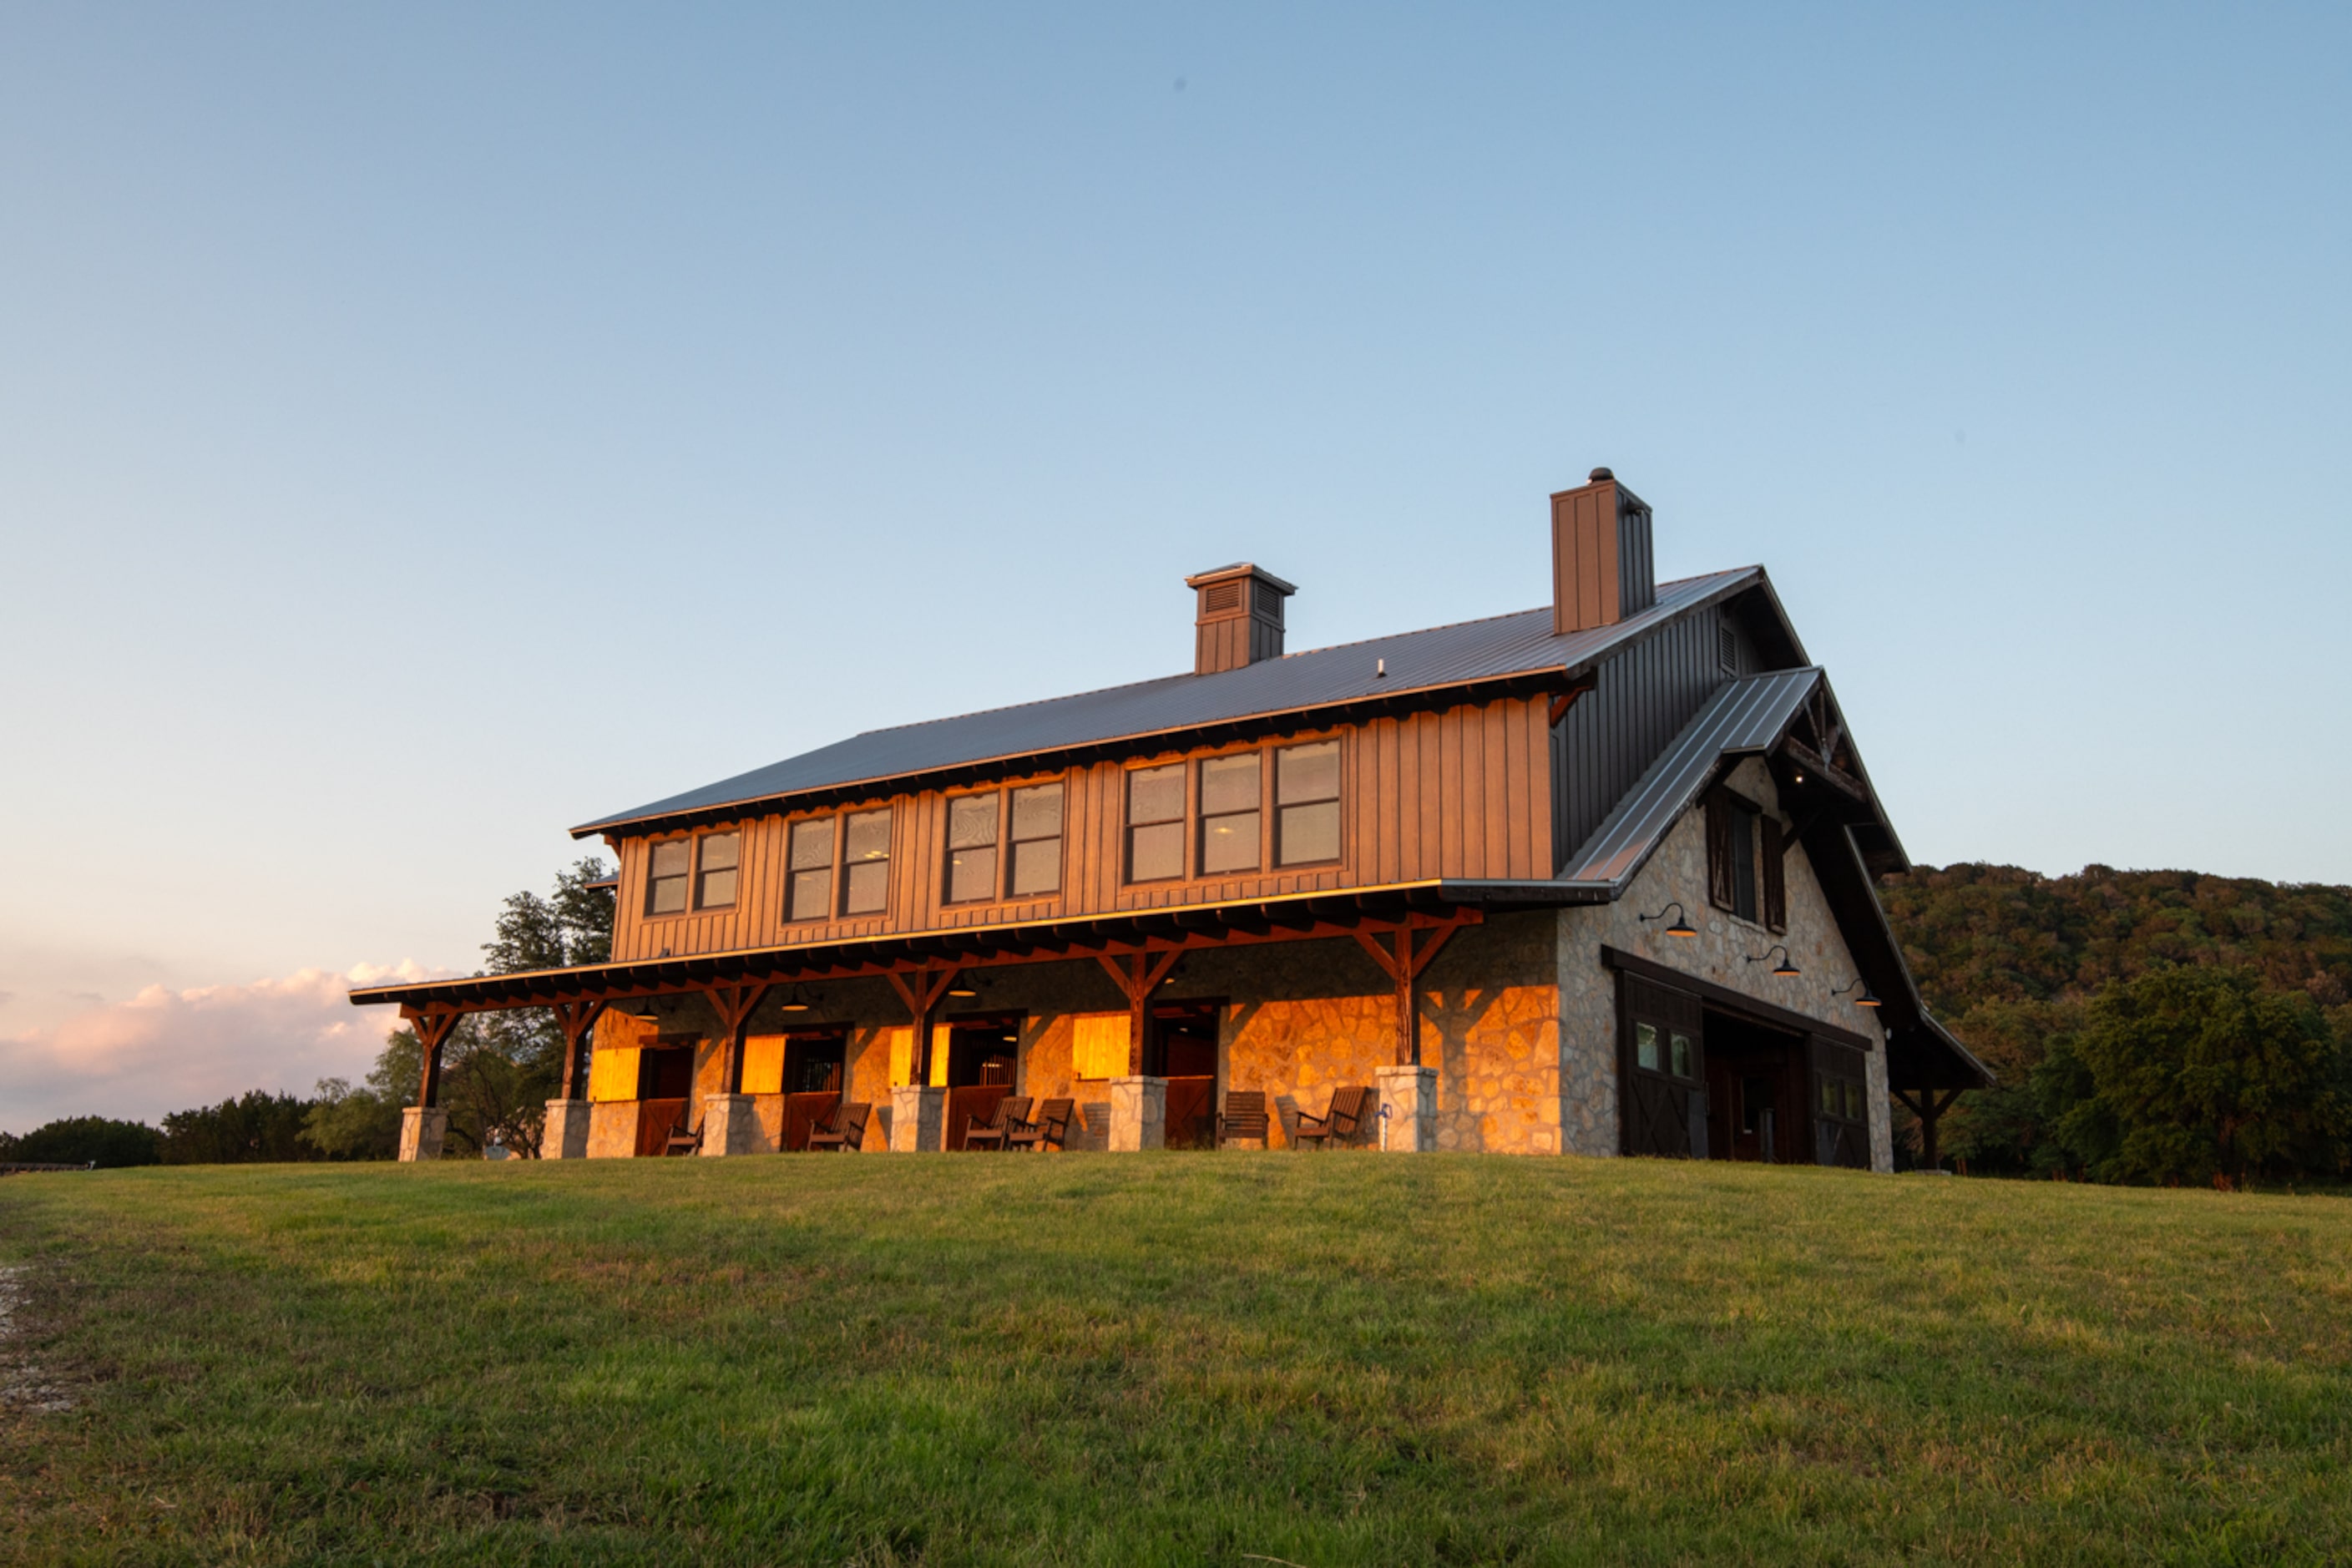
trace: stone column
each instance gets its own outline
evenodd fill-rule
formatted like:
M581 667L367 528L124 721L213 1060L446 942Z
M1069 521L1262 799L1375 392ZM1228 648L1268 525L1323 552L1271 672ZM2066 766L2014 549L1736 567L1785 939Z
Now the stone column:
M756 1097L743 1094L717 1094L706 1096L703 1104L703 1135L698 1152L702 1156L719 1156L773 1152L757 1116Z
M446 1109L436 1107L410 1106L403 1108L398 1159L404 1163L442 1158L446 1142L448 1115Z
M1164 1149L1167 1079L1146 1075L1118 1078L1110 1080L1111 1108L1108 1146L1114 1152Z
M893 1088L890 1148L896 1152L941 1152L947 1089L941 1086L910 1085Z
M1380 1147L1391 1152L1424 1152L1435 1150L1437 1111L1436 1068L1425 1066L1390 1066L1374 1068L1382 1122Z
M587 1156L591 1114L590 1105L585 1100L558 1100L546 1101L546 1116L541 1146L541 1158L545 1159L582 1159Z

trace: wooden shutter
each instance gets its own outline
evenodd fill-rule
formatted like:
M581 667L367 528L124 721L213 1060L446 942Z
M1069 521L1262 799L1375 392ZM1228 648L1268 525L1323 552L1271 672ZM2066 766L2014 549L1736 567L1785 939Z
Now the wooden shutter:
M1763 921L1774 933L1785 933L1787 929L1786 890L1784 870L1785 843L1781 826L1776 816L1765 813L1761 818L1761 896Z
M1706 800L1709 900L1715 907L1727 910L1734 908L1736 885L1731 849L1731 803L1720 790L1710 792Z

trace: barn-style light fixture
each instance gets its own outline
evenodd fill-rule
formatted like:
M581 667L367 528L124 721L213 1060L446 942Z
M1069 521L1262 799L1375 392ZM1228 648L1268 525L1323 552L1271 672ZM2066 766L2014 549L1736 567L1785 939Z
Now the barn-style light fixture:
M780 1004L780 1011L789 1013L803 1012L809 1010L809 1004L803 1002L793 1001Z
M977 990L968 985L960 985L949 989L945 994L951 998L972 998L978 995Z
M1785 944L1776 944L1764 953L1746 957L1745 962L1750 964L1769 961L1776 952L1780 956L1780 961L1769 973L1777 978L1798 978L1801 972L1793 963Z
M1689 923L1684 906L1677 900L1670 903L1655 914L1643 914L1638 917L1642 922L1665 920L1668 910L1674 911L1676 919L1664 928L1665 936L1679 938L1694 938L1698 934L1696 928Z
M1864 979L1857 976L1851 984L1832 993L1832 999L1842 997L1859 987L1861 994L1853 998L1856 1005L1871 1008L1876 1008L1882 1005L1882 1001L1871 991Z

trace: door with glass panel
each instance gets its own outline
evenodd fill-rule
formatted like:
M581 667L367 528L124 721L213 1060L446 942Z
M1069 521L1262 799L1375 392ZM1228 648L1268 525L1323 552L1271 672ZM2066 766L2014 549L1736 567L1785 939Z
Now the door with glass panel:
M1695 996L1621 973L1619 979L1621 1037L1620 1105L1622 1150L1628 1154L1706 1158L1709 1153L1702 1005Z

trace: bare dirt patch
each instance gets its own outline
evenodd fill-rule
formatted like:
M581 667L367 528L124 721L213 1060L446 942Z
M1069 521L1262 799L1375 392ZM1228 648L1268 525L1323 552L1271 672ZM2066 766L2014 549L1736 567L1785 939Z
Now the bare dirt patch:
M72 1408L72 1399L26 1353L28 1268L18 1267L0 1267L0 1411L57 1413Z

